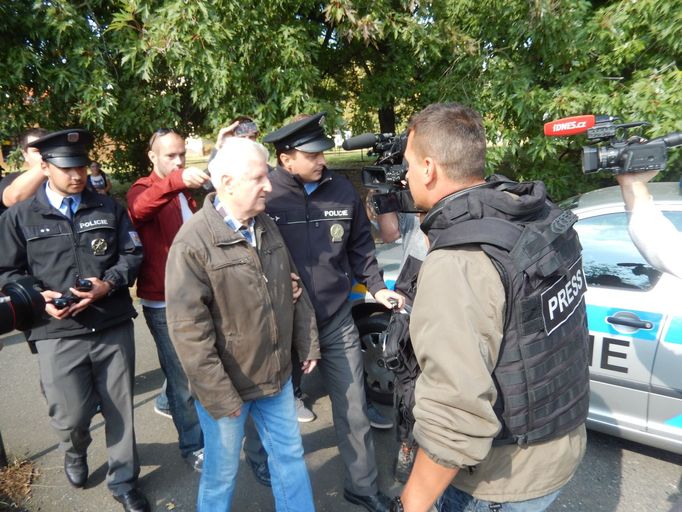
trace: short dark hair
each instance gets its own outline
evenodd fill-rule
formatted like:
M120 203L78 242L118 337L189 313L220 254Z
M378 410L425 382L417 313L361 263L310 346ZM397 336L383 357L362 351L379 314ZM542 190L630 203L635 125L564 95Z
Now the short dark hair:
M43 128L38 128L29 129L22 133L19 138L19 145L22 150L26 151L29 143L28 139L29 137L42 138L50 132Z
M245 122L254 122L253 118L243 115L238 115L238 116L232 119L229 124L232 124L236 122L242 123Z
M412 117L407 129L414 147L420 156L433 158L451 179L459 181L465 181L485 178L485 168L486 141L482 118L478 113L469 107L456 103L438 103L430 105Z

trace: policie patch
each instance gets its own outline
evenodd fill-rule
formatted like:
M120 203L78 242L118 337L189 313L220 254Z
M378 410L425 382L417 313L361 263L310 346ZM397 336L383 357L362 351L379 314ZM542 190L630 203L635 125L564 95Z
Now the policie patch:
M568 319L582 302L583 296L587 289L586 282L582 265L582 258L579 257L577 261L570 267L567 275L560 278L541 294L542 312L545 330L548 335L555 330Z

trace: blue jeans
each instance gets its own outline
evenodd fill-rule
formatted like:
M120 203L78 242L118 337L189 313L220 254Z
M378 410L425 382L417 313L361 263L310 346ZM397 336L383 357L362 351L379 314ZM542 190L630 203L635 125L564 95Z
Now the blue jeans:
M194 404L194 400L190 393L186 376L170 339L166 319L166 308L151 308L143 306L143 312L146 322L155 341L161 368L166 378L166 393L171 413L178 434L180 454L185 457L203 447L203 440L201 428Z
M266 448L274 498L277 512L314 512L314 507L311 484L303 456L303 447L296 414L292 383L290 378L280 392L274 395L244 403L239 416L214 419L202 406L199 401L195 402L205 439L204 462L200 480L197 504L197 512L229 512L237 476L242 441L244 436L244 425L249 414L253 419L260 438Z
M164 379L164 383L160 391L155 400L155 408L165 411L170 409L170 407L166 393L167 384Z
M560 493L560 490L538 498L523 501L499 503L476 499L472 496L450 485L436 503L436 507L439 512L543 512L553 503Z

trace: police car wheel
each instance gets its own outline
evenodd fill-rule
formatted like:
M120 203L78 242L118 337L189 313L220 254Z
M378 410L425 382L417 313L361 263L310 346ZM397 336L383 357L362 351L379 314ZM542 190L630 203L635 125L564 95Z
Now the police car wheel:
M390 318L390 313L377 312L369 316L358 318L356 322L360 337L364 361L365 381L370 399L381 404L393 405L393 373L383 365L383 348L380 334L386 329Z

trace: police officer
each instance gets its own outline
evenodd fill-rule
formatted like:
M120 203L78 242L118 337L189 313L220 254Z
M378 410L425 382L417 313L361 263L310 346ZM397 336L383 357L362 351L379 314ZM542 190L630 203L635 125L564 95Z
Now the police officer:
M323 151L333 147L333 141L325 135L323 126L324 112L303 117L264 137L264 142L274 143L279 165L269 174L273 190L267 201L266 211L274 219L280 230L314 306L319 330L321 354L320 366L332 403L333 419L340 452L345 465L344 499L372 511L387 511L389 499L378 490L374 444L370 431L364 387L363 360L358 332L354 324L348 299L353 276L366 285L377 301L389 309L393 307L389 300L394 298L402 308L404 297L387 289L375 257L375 248L368 220L360 197L348 180L328 170Z
M77 488L84 487L88 478L87 449L91 441L89 426L99 404L104 418L108 456L107 484L116 499L128 511L145 511L150 509L147 500L135 487L139 472L133 421L134 338L132 318L136 316L128 288L134 282L142 257L141 243L124 209L112 199L86 189L88 152L93 137L85 130L72 129L48 134L28 144L40 151L47 182L38 188L35 196L12 207L0 219L0 285L28 274L37 279L46 302L44 324L29 331L28 338L38 352L41 377L53 428L65 453L64 467L68 483Z

